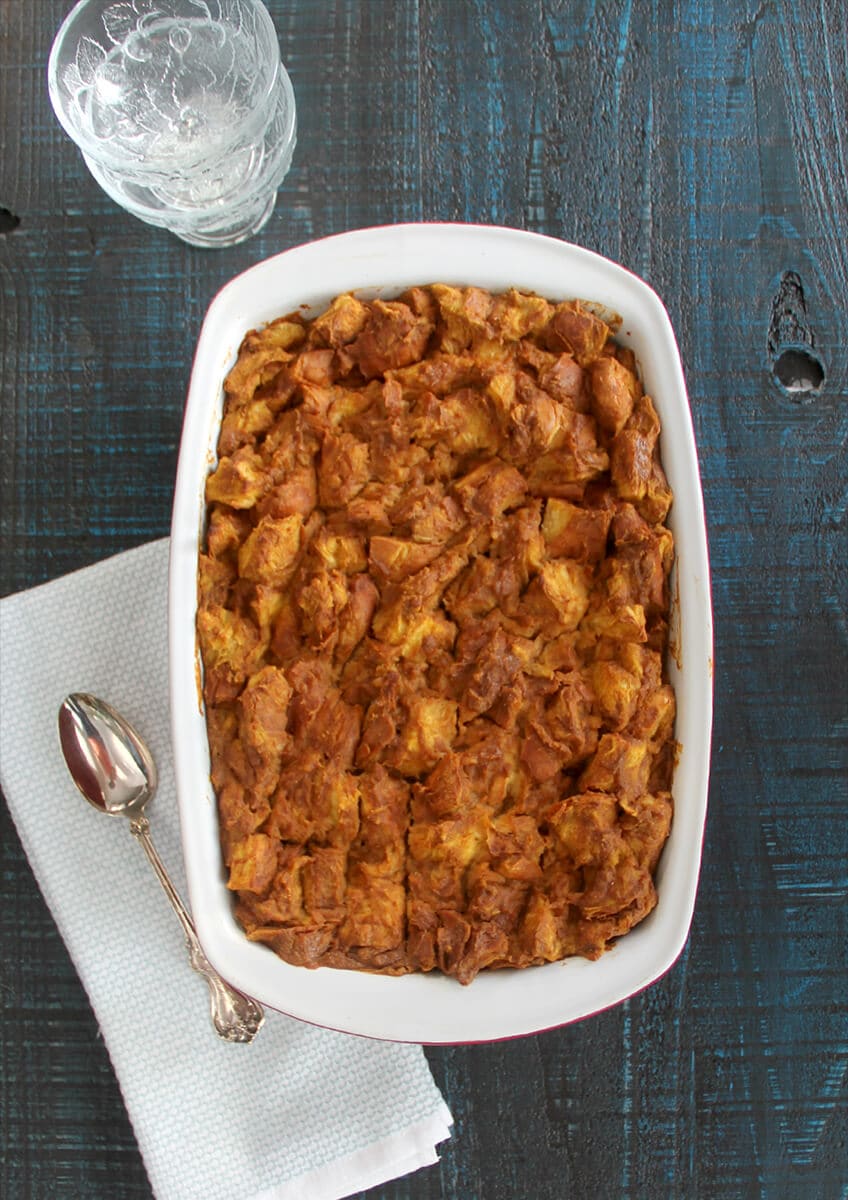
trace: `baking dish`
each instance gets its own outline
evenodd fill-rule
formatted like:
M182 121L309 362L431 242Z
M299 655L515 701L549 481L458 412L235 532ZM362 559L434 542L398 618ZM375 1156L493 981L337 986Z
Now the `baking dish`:
M685 945L694 906L706 809L711 719L712 634L706 535L695 445L680 357L668 315L654 291L627 270L584 249L540 235L497 227L423 224L359 230L298 247L257 264L225 286L209 307L197 345L182 436L172 524L169 640L173 740L183 843L190 897L199 936L212 963L235 984L267 1005L303 1020L371 1037L431 1043L482 1041L526 1034L577 1020L625 999L654 981L670 967ZM197 555L204 528L204 481L214 460L225 378L245 332L295 308L313 316L341 291L390 298L412 285L437 282L479 286L498 293L512 286L553 299L580 298L622 316L617 338L635 352L644 383L662 420L662 458L675 498L669 521L677 545L670 673L677 695L676 737L681 746L673 787L676 815L656 876L659 902L653 913L596 962L573 958L523 970L484 972L467 988L437 974L394 977L322 968L313 971L289 965L264 946L249 942L235 921L219 848L216 803L211 784L195 637Z

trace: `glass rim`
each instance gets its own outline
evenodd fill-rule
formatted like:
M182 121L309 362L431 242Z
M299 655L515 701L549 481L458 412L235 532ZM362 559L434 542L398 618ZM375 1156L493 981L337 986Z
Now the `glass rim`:
M71 120L71 113L76 105L79 92L72 94L62 81L59 59L68 42L72 26L83 10L94 10L98 5L105 10L117 0L77 0L58 28L51 44L46 70L48 95L54 114L65 132L82 153L100 162L128 163L134 161L132 151L123 146L111 152L105 142L89 135L85 129ZM260 37L271 52L271 67L266 85L259 96L253 114L238 128L240 136L254 124L253 118L261 111L283 77L284 90L289 94L290 103L294 103L293 89L281 59L277 30L263 0L245 0L255 12L260 27L257 31L257 43ZM175 0L157 0L162 7L172 4ZM220 15L222 0L213 0L217 4Z

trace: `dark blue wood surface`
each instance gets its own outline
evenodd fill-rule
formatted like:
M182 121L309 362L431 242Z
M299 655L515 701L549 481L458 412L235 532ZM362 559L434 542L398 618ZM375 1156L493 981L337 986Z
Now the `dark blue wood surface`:
M844 0L745 2L595 0L268 0L299 101L299 148L270 225L246 245L217 253L195 250L126 216L99 191L49 110L44 75L50 40L70 1L0 0L0 592L12 592L167 532L184 396L197 332L208 301L227 278L276 250L345 228L411 219L492 221L550 233L604 252L647 278L664 298L679 336L690 389L710 531L716 628L716 723L706 847L693 932L679 964L647 992L593 1020L513 1043L427 1052L457 1124L439 1167L373 1190L368 1200L623 1198L843 1198L848 1196L848 877L846 547L848 388L848 24ZM1 1194L5 1197L149 1198L149 1186L96 1025L4 808L0 809Z

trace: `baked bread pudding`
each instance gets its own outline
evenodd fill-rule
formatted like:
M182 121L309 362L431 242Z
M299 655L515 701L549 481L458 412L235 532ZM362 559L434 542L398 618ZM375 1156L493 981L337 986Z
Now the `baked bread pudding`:
M665 672L673 540L665 522L672 498L660 461L658 415L640 383L632 355L588 304L434 284L386 301L340 295L314 320L291 314L247 335L227 379L216 466L206 481L208 525L199 565L198 634L214 788L218 799L222 851L245 934L294 964L362 969L391 974L439 970L466 984L483 968L530 966L574 955L595 958L655 907L653 876L672 818L674 694Z

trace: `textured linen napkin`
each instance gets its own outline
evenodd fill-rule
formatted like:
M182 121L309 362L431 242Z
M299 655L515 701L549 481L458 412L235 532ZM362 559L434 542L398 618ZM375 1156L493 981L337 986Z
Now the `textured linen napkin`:
M148 740L160 771L159 791L147 810L155 843L180 893L187 899L170 749L167 673L166 603L168 542L162 539L0 602L0 780L28 858L88 994L104 1036L155 1194L162 1200L336 1200L437 1161L436 1144L448 1137L451 1118L419 1046L383 1043L319 1029L272 1012L252 1045L229 1045L216 1038L209 1016L206 984L190 969L181 928L127 822L97 814L75 790L58 746L58 706L69 691L90 691L118 707Z

